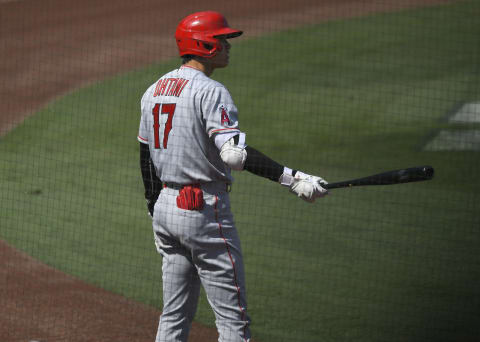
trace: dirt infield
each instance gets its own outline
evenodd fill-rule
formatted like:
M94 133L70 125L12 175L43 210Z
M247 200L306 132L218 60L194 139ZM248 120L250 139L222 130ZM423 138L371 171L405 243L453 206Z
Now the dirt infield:
M221 0L209 0L207 8L198 8L198 0L184 0L177 6L166 0L119 0L114 3L101 0L75 1L71 0L0 0L0 71L2 78L0 85L0 138L29 116L54 99L80 87L119 73L176 56L176 48L172 37L178 20L195 10L214 9L224 13L232 26L246 31L240 39L246 39L268 32L336 18L365 15L369 13L453 2L448 0L301 0L291 1L267 0L263 1L243 0L232 7L232 2ZM90 285L36 261L24 253L16 250L0 240L0 342L12 341L154 341L159 311ZM214 341L217 335L214 329L194 324L190 341Z

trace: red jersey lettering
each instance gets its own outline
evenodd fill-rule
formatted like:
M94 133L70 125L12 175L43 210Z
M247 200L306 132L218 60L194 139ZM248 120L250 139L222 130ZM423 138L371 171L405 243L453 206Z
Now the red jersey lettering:
M189 80L183 79L179 79L179 81L178 81L175 89L174 96L178 97L182 94L181 93L185 87Z
M153 96L156 97L161 95L164 96L172 96L179 97L185 87L189 81L185 79L181 78L168 78L166 79L160 79L157 83Z
M222 106L221 109L221 125L225 126L229 126L230 124L230 119L226 110L225 107Z

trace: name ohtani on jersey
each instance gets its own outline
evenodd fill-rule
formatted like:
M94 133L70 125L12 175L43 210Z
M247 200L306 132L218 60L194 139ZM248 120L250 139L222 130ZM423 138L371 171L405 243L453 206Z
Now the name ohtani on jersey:
M157 83L155 90L152 97L163 96L172 96L179 97L187 84L189 80L181 78L163 78L165 79L160 79Z

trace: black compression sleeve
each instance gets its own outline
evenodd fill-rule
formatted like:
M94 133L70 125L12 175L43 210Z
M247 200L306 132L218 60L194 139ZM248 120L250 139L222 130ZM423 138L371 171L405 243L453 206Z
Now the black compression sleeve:
M140 142L140 167L145 190L145 198L150 201L156 201L161 190L162 184L160 180L156 175L154 166L152 161L150 157L149 145Z
M264 177L276 182L278 182L280 177L283 173L284 167L268 157L259 151L247 145L246 150L247 154L247 158L245 162L244 169L256 175Z

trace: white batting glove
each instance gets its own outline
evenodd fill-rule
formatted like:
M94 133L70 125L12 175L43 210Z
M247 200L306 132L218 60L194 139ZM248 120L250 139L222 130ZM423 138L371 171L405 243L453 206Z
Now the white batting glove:
M280 183L285 186L289 187L290 191L309 203L313 203L316 200L314 199L323 197L328 194L328 190L322 187L323 184L329 184L323 178L311 175L306 174L300 171L296 171L295 176L292 176L292 169L285 168L284 172L280 178Z

